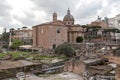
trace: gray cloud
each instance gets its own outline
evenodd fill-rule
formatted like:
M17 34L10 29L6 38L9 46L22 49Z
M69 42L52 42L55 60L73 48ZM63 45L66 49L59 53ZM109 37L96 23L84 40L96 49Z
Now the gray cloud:
M101 8L100 11L100 15L103 17L113 17L117 15L118 14L120 14L120 7L119 3L120 5L120 0L108 0L108 5Z
M11 14L11 11L14 9L5 1L7 0L0 0L0 26L8 28L12 27L16 27L16 28L24 26L31 26L39 24L47 21L51 21L52 19L52 14L54 11L57 12L58 16L58 18L62 20L63 18L66 14L66 11L69 7L71 11L71 13L74 17L76 21L76 23L82 24L86 24L91 22L91 21L95 20L97 15L104 16L102 17L108 16L108 17L112 15L113 16L114 14L114 16L120 12L120 0L106 0L106 1L108 5L104 6L103 7L104 0L28 0L30 1L34 4L32 8L28 11L24 11L22 12L25 16L23 17L22 18L20 14ZM45 13L45 15L43 14L36 13L36 11L41 11ZM21 24L18 24L13 21L15 21ZM23 6L22 3L21 6ZM26 7L25 5L24 7ZM26 4L27 6L27 3Z
M10 12L11 8L9 5L7 5L5 0L3 1L4 0L0 0L0 27L4 27L8 29L14 25L11 23L12 18L11 20ZM2 31L1 30L1 32L2 32Z
M40 0L35 0L33 1L36 6L35 9L40 10L44 10L47 14L48 16L52 16L51 15L54 11L57 12L59 18L60 17L64 17L65 13L66 15L66 11L69 7L70 9L73 13L76 6L77 2L79 2L79 0L44 0L38 1Z
M102 8L102 5L101 0L95 1L97 0L95 0L92 2L88 4L87 5L85 0L47 0L43 1L35 0L33 1L36 6L35 10L36 9L39 10L43 10L48 14L46 15L51 17L51 15L55 10L58 14L58 18L63 19L63 18L66 14L66 11L68 8L69 7L71 11L71 14L74 16L75 20L82 19L86 20L84 19L91 16L96 17L94 16L98 16L97 15L98 10ZM80 24L83 22L81 21L75 21L78 22ZM76 9L77 5L78 5L80 4L80 6ZM84 20L83 23L85 22ZM82 3L81 5L80 3ZM50 18L49 19L50 21Z
M111 4L115 3L120 2L120 0L109 0L110 5Z
M24 27L24 25L27 26L31 26L37 24L37 21L33 20L35 19L33 18L29 15L30 16L24 17L26 18L14 17L17 21L18 19L20 23L21 22L23 25Z
M80 1L78 0L40 0L42 1L38 0L35 0L33 1L37 7L36 9L40 9L38 10L42 9L43 11L43 9L48 12L54 11L63 12L68 8L70 8L74 10L76 3Z
M8 15L11 8L8 4L7 6L5 0L4 1L0 1L0 17L3 16L7 16Z
M102 8L101 1L96 1L98 2L94 2L94 4L91 4L85 5L85 3L80 6L76 12L76 17L79 18L86 18L90 16L96 15L98 11L98 10ZM82 7L82 8L81 9L81 7Z

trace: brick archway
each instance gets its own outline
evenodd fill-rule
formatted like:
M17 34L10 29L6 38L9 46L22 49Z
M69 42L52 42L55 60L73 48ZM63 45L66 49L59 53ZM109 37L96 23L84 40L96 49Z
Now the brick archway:
M83 37L82 36L78 36L76 39L76 42L79 43L83 42Z

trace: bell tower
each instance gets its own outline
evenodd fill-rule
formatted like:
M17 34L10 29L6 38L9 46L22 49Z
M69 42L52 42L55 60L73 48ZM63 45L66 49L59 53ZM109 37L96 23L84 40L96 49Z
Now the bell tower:
M53 21L57 21L57 13L55 11L53 14Z

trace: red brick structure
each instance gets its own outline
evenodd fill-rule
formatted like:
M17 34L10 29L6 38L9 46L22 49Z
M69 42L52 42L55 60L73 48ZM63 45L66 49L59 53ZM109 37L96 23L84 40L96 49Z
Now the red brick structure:
M88 25L91 26L101 26L102 29L104 29L108 28L108 24L103 20L101 20L101 19L98 15L98 19L96 21L90 22L92 23Z
M50 49L54 48L60 44L64 43L65 42L76 43L76 41L77 37L82 36L82 29L80 25L74 24L75 21L73 16L71 14L69 8L67 11L67 14L64 16L63 21L59 20L57 20L57 13L54 12L53 15L53 21L51 22L44 23L39 25L33 26L33 47L38 48L43 48Z
M63 42L67 42L68 39L67 34L67 30L68 28L64 25L62 21L55 21L51 22L38 25L33 27L33 47L42 48L50 49L54 48L60 44L65 43Z
M65 63L64 67L64 71L67 72L73 72L78 74L83 75L84 71L85 71L85 67L86 65L81 61L69 61Z

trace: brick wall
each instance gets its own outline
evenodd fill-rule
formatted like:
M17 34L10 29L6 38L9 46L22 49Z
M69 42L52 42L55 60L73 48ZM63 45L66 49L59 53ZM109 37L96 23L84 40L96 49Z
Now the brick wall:
M120 80L120 65L117 65L115 78L117 79L115 80Z
M70 61L65 63L64 71L77 73L78 74L82 75L85 70L85 66L83 62L79 61Z
M59 26L55 25L57 26L53 25L42 25L34 27L33 28L33 47L41 48L52 49L54 44L57 46L60 44L65 43L63 42L67 42L68 39L67 38L68 33L67 32L67 27ZM60 31L58 34L57 30L61 30Z

